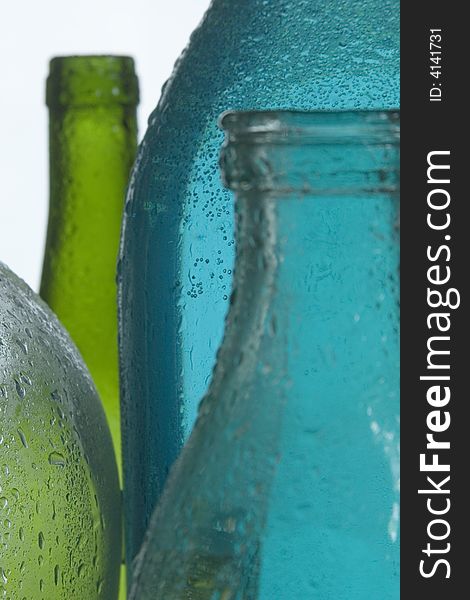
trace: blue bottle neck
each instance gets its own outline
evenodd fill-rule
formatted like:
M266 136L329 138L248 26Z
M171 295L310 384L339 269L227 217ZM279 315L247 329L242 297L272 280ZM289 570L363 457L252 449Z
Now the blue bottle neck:
M267 373L291 370L287 356L294 347L304 347L318 335L322 338L332 322L331 343L346 347L352 341L378 335L374 329L382 316L370 313L370 307L376 304L382 311L395 310L398 290L398 221L399 133L397 112L332 113L267 112L263 113L229 113L221 121L228 134L221 161L225 183L236 192L237 255L232 298L226 325L226 335L220 350L207 404L226 389L227 381L254 377L261 363ZM383 287L386 280L392 282L385 303ZM361 335L357 333L364 326L370 328ZM325 322L317 322L318 315L324 315ZM320 351L326 355L330 350L324 348Z

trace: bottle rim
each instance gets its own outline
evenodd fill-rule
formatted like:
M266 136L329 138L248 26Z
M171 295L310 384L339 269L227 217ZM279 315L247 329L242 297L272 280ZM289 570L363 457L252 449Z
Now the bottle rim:
M226 145L231 143L266 144L305 144L309 145L354 142L372 144L400 144L400 113L398 108L387 110L318 110L310 111L288 110L246 111L225 111L219 118L219 127L226 132Z
M104 55L75 55L54 57L50 60L46 91L46 104L50 108L90 106L107 104L130 105L137 105L139 100L138 80L135 71L134 58L124 55Z
M399 150L400 130L398 110L362 111L232 111L222 114L219 123L226 135L220 157L222 179L226 187L235 191L245 192L254 191L282 195L299 192L311 195L344 195L394 193L399 192Z

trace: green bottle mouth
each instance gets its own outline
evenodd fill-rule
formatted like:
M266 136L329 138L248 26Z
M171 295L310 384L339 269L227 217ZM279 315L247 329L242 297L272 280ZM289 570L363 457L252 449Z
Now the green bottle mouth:
M46 91L46 104L50 109L59 108L104 105L121 105L136 106L139 101L139 93L138 82L133 58L126 56L98 55L85 55L83 56L73 56L55 57L51 59Z

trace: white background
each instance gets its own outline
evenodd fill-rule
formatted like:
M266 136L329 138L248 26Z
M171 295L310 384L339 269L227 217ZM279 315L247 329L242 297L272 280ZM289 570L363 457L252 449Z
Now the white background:
M140 82L141 100L139 111L139 141L145 132L146 120L158 101L161 87L170 74L176 59L187 43L191 32L198 24L209 4L208 0L0 0L0 259L37 290L39 283L47 221L48 199L48 161L47 112L44 101L49 58L56 55L85 54L126 54L134 57Z

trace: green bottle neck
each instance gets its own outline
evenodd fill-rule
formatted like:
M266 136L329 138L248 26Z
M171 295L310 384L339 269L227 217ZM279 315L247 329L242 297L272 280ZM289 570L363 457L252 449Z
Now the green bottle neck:
M69 310L63 309L66 313L82 312L80 306L90 295L90 285L101 287L103 273L112 274L113 284L120 226L126 188L131 167L136 153L137 133L136 104L102 101L83 103L79 99L79 94L90 92L81 78L72 93L73 77L62 77L62 88L56 88L57 84L50 76L48 83L49 122L50 190L49 220L41 291L49 296L48 301L56 307L69 303L68 294L72 295L75 300ZM64 97L61 90L71 98L73 92L75 100L69 104L61 103L60 99ZM92 87L97 91L104 90L109 82L99 86L94 82ZM62 287L61 278L67 276L67 288ZM86 288L82 286L85 273L89 284ZM57 285L57 297L53 291Z
M109 247L103 238L107 232L119 230L125 190L130 170L135 156L137 132L136 109L139 95L133 60L129 57L109 56L70 56L51 59L46 96L50 116L49 131L50 171L50 213L43 281L50 267L49 260L71 260L82 263L91 278L107 255L114 254L117 241ZM72 288L78 283L79 277L69 272L69 284ZM86 263L92 250L95 256L92 264ZM78 296L86 295L87 291L76 289ZM58 278L57 270L50 276Z
M136 106L100 105L62 107L50 109L49 138L50 161L49 165L50 197L48 230L42 286L42 291L47 278L59 279L59 270L49 260L58 261L68 270L68 288L77 300L88 295L88 291L80 286L84 268L92 284L95 275L99 286L98 272L111 268L114 273L121 217L128 177L135 156L137 132ZM73 276L70 267L66 268L69 261L76 262L78 270ZM113 231L113 243L108 245L106 232ZM52 273L47 274L47 268L52 268ZM62 288L58 293L63 297L64 292ZM60 302L59 296L52 302Z
M50 115L49 141L50 145L50 200L48 228L40 294L51 307L68 330L79 349L91 373L104 405L119 457L119 419L116 294L115 275L122 213L129 174L135 157L137 140L135 75L127 80L130 59L117 57L71 57L52 60L47 92Z

